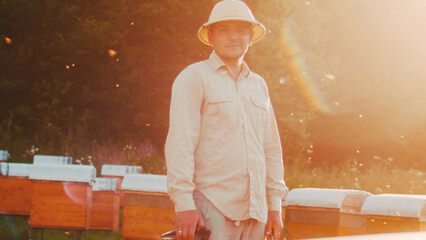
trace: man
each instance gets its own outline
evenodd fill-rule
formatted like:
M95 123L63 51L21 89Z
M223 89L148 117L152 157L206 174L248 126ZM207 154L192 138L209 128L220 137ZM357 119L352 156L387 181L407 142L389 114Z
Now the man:
M262 39L265 34L265 27L256 20L245 3L237 0L224 0L216 4L211 13L209 20L199 29L198 36L203 43L212 46L214 50L209 59L189 66L180 73L173 85L170 112L170 125L165 148L166 160L168 172L168 192L175 205L175 222L178 239L192 239L197 228L207 227L211 232L210 239L264 239L266 234L277 239L282 229L281 202L287 191L283 178L283 167L281 146L274 113L269 98L267 86L260 76L250 71L243 59L250 45Z

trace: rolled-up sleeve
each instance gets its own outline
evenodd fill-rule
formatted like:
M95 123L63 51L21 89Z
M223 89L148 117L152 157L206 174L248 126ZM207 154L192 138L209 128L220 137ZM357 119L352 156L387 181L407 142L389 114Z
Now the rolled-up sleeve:
M269 100L269 106L267 112L267 117L265 129L264 140L264 149L266 164L266 172L267 178L266 189L268 205L268 209L274 211L281 211L281 205L282 199L286 197L287 192L287 188L284 181L284 171L282 155L282 151L279 133L273 109L271 104Z
M194 177L194 152L198 143L200 128L200 111L203 100L203 91L202 83L194 70L187 68L180 73L173 83L170 110L169 130L165 146L165 155L167 167L168 187L168 192L175 205L175 212L195 209L195 205L192 196L194 188L193 175Z

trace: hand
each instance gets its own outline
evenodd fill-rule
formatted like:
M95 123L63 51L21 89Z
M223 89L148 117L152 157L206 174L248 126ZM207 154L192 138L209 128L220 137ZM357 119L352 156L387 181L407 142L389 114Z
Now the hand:
M205 228L204 222L200 213L196 210L188 210L186 211L176 212L175 219L176 231L176 235L178 240L193 240L194 238L195 232L198 225L198 229Z
M280 212L278 211L268 211L268 217L265 229L265 234L267 239L277 240L282 232L283 228L283 224Z

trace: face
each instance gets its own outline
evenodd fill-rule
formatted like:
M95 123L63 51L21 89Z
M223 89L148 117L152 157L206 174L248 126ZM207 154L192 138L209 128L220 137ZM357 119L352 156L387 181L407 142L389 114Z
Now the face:
M225 61L229 61L238 60L242 59L247 51L251 41L253 33L252 28L252 24L247 22L241 21L225 21L216 23L211 26L208 32L209 41L213 46L215 51L218 55L221 58Z

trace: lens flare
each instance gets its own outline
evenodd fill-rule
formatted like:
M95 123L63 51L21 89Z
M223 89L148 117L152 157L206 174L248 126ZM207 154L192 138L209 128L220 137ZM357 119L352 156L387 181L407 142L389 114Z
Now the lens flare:
M328 104L324 99L323 94L320 92L308 70L305 59L302 52L300 47L292 32L290 23L283 24L284 25L281 37L281 47L288 62L288 69L290 74L294 80L299 89L301 90L304 97L310 106L314 109L318 111L330 113L333 112ZM328 78L334 78L334 76L329 73Z
M110 57L112 57L116 55L118 53L113 49L108 49L108 53Z
M12 43L12 39L8 37L4 37L5 43L7 44L11 44Z
M76 204L81 205L85 205L87 200L87 196L86 198L81 189L82 188L77 187L79 186L71 183L65 182L64 181L63 186L64 191L69 198Z

